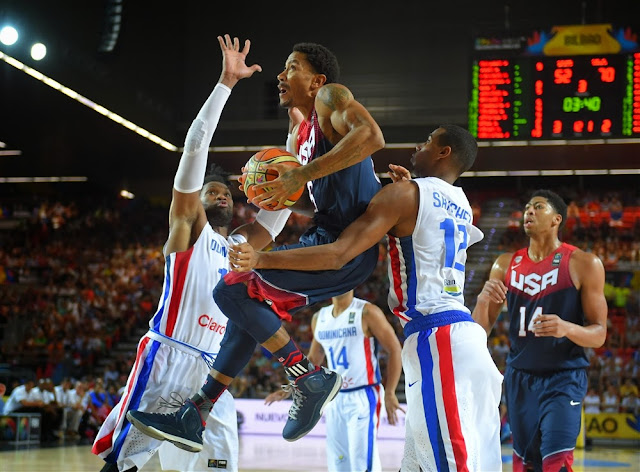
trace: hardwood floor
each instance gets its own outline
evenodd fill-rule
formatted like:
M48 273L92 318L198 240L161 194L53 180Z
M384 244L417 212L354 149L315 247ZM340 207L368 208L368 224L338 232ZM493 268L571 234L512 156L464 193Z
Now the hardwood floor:
M240 452L240 472L317 472L326 471L324 438L304 438L294 443L289 443L277 436L255 436L245 435L241 437ZM98 472L104 464L99 458L91 454L89 444L68 445L60 444L55 446L41 447L37 446L25 447L5 447L0 453L0 472ZM640 470L640 450L636 448L623 449L595 447L589 450L575 450L574 472L630 472ZM380 440L381 458L384 472L398 472L402 456L403 442L399 440ZM511 449L503 446L503 471L511 471ZM158 461L154 457L140 472L152 472L160 470Z

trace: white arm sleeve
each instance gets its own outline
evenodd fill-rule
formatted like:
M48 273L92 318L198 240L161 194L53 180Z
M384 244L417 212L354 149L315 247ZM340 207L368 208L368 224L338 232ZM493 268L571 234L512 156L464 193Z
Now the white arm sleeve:
M260 209L256 217L256 221L262 226L271 234L272 240L275 240L284 227L292 211L289 209L284 209L276 211L271 211L263 209Z
M232 90L223 84L218 83L200 110L188 130L184 145L184 150L174 180L174 188L183 193L191 193L201 189L206 171L208 148L220 118L222 111Z

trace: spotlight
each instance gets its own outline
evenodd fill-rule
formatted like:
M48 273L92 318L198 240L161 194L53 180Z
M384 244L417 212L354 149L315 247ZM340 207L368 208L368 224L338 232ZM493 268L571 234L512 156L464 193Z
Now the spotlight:
M4 26L0 31L0 41L5 45L9 46L14 44L18 39L18 33L16 29L10 26Z
M38 61L42 59L46 56L47 50L45 45L41 43L35 43L31 48L31 56L34 60Z

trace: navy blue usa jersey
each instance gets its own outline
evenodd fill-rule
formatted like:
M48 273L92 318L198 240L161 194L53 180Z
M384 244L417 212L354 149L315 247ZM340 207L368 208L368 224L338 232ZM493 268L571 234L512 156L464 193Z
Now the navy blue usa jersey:
M562 319L582 326L584 322L580 293L572 282L569 270L569 260L576 247L563 243L559 248L542 261L535 263L528 257L528 248L521 249L514 254L506 275L507 301L510 317L509 337L510 341L510 352L506 362L513 368L534 372L547 372L588 367L588 362L584 349L566 338L544 337L536 337L531 330L536 317L542 314L556 314Z
M325 229L336 237L352 222L365 212L368 204L372 198L381 189L381 184L374 171L373 161L370 156L360 162L342 170L307 183L310 196L315 208L314 221L316 225ZM314 108L309 119L301 123L298 134L298 155L303 165L333 149L333 145L323 134L318 123L317 114Z

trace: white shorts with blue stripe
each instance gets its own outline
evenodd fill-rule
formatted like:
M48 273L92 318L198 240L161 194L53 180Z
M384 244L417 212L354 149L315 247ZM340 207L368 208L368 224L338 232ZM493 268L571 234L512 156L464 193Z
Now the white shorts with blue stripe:
M408 336L404 343L402 354L407 404L405 449L401 472L463 472L498 472L502 470L501 459L499 404L501 395L502 376L496 367L487 348L487 337L484 329L474 322L464 321L416 332Z
M341 391L325 409L324 416L326 421L327 463L329 472L347 472L360 471L381 472L381 465L377 443L377 436L384 393L383 385L368 386L350 391Z
M159 397L170 400L173 392L186 400L200 389L210 370L198 351L176 344L148 333L139 342L136 358L121 399L111 412L99 431L93 446L93 452L108 462L117 463L119 470L126 470L134 466L140 470L157 451L163 469L186 471L205 472L212 470L211 463L225 463L227 471L238 471L238 449L237 416L234 399L226 390L216 403L208 419L203 436L204 447L202 452L196 454L179 449L170 443L157 440L143 434L126 420L126 412L130 409L153 412L171 411L158 406Z

